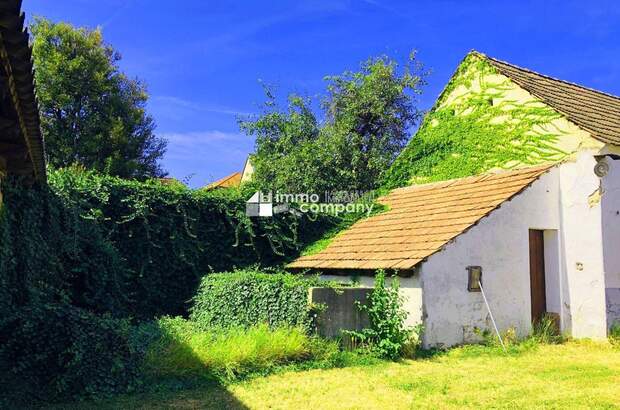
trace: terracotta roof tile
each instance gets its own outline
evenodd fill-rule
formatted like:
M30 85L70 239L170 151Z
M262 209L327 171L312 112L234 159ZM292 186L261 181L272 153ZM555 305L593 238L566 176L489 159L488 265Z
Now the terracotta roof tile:
M236 187L240 186L242 175L240 172L236 172L231 174L212 183L207 186L207 189L219 188Z
M572 122L581 128L591 133L592 137L605 143L620 145L620 97L554 78L492 58L480 53L473 52L485 59L501 73L552 108L564 115Z
M361 220L339 235L322 251L317 254L302 256L287 266L291 268L320 269L358 269L362 270L389 269L409 270L422 261L445 246L448 242L468 229L503 203L522 191L554 165L545 165L536 167L488 174L436 183L412 186L396 189L380 200L391 208L387 212Z

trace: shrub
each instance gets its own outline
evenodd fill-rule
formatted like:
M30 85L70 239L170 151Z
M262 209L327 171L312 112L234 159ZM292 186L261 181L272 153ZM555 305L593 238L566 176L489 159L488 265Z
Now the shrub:
M196 296L192 299L193 305L190 309L190 319L203 329L208 329L214 327L249 327L265 323L272 327L287 326L300 326L308 329L311 319L310 314L311 308L308 303L308 288L319 284L318 279L308 279L301 276L268 269L261 271L255 268L231 272L212 274L204 276ZM326 282L321 282L322 287L330 285Z
M229 270L259 263L265 265L278 264L294 256L303 245L305 231L311 231L308 218L284 214L271 218L249 218L245 213L245 201L250 195L237 189L217 190L191 190L182 185L165 185L155 181L141 182L121 179L78 170L64 170L50 173L49 182L53 194L80 219L88 221L99 230L125 270L127 283L123 290L130 300L126 305L132 316L148 320L166 314L181 315L186 313L186 302L194 295L201 277L208 272ZM89 258L87 254L76 254L82 264Z
M179 317L174 318L164 317L157 322L163 337L151 346L147 354L145 368L149 376L156 378L207 378L211 377L221 380L229 381L254 373L265 373L279 366L291 363L323 358L338 351L337 344L308 336L301 327L281 327L273 329L264 324L245 328L212 329L205 330L191 322Z
M419 344L422 327L418 326L414 328L406 327L405 322L407 315L407 311L403 309L403 298L399 293L399 284L397 278L393 278L391 285L386 287L384 270L378 270L375 277L374 289L369 295L367 304L357 304L361 310L367 312L370 322L370 328L364 329L360 332L352 331L345 332L361 344L367 346L379 356L394 360L406 354L410 356L414 353Z
M31 305L2 320L3 329L11 329L11 333L2 333L0 348L0 362L6 370L4 384L12 394L12 399L21 401L28 399L52 401L58 399L83 395L90 396L130 391L137 386L140 369L146 349L146 343L138 343L145 338L134 338L134 329L128 320L96 315L86 310L63 304Z

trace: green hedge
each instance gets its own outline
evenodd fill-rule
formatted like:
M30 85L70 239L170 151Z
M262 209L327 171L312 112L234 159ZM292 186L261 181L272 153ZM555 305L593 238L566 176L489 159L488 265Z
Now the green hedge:
M279 264L294 257L302 246L322 232L321 224L287 214L271 218L248 218L245 214L245 199L249 194L236 190L194 191L184 187L164 185L158 182L141 182L124 180L79 170L65 170L49 172L49 186L24 187L11 181L3 184L4 204L0 218L0 293L4 286L13 304L27 303L31 295L29 284L36 283L55 294L60 294L72 305L115 316L149 320L155 316L186 314L188 300L194 295L201 277L209 272L230 270L259 263L264 266Z
M44 401L81 396L95 396L131 391L138 386L141 368L148 344L148 339L141 337L127 319L115 319L107 315L97 315L88 311L65 304L46 304L42 305L31 305L13 313L10 317L4 317L1 322L3 331L1 336L0 363L4 367L0 380L4 390L0 397L0 407L24 405L34 401Z
M193 191L181 186L168 186L155 181L145 182L129 181L75 169L49 172L49 185L24 186L20 181L2 181L3 205L0 210L0 379L11 381L11 391L25 391L36 385L35 393L56 399L87 393L125 391L133 385L135 363L140 361L140 354L129 347L129 331L123 318L149 320L157 316L185 314L202 276L211 271L221 271L260 263L264 265L278 264L295 256L303 245L321 232L320 224L288 215L271 218L250 219L244 215L246 193L237 190Z
M194 294L200 279L205 273L232 269L258 263L265 265L278 264L295 256L306 238L298 233L306 231L310 224L306 218L300 219L288 214L272 218L250 218L245 215L245 201L249 194L236 190L190 190L181 185L163 185L157 182L144 183L100 176L86 172L64 172L51 173L49 180L52 191L83 218L96 224L122 263L128 278L127 295L130 299L130 315L147 319L165 314L176 315L186 312L186 303Z
M308 301L308 288L318 285L318 279L308 279L301 276L278 272L259 271L254 269L231 272L211 274L203 278L197 294L193 299L193 305L190 310L190 319L204 329L216 327L249 327L261 324L267 324L272 327L285 326L298 326L309 327L311 319L311 311Z

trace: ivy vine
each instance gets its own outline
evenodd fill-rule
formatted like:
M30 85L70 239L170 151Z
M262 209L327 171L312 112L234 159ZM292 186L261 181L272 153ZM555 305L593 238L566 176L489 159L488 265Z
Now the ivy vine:
M568 154L556 146L559 138L565 132L553 125L553 121L563 116L551 108L535 100L524 102L509 99L507 93L515 87L509 79L492 74L498 74L497 70L480 56L472 53L467 56L439 98L435 106L426 116L419 130L388 171L384 183L386 187L393 188L410 184L437 181L474 175L496 168L509 168L522 164L530 165L561 160Z

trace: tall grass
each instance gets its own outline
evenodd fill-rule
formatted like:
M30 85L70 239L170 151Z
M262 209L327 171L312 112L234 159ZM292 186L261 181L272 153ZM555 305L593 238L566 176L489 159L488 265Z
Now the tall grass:
M276 367L288 364L311 360L321 360L339 351L337 343L310 337L301 328L287 327L271 329L266 325L260 325L245 329L225 329L201 330L193 323L180 318L164 318L157 321L162 335L160 339L151 345L146 357L145 368L148 375L156 377L187 377L210 378L230 381L254 373L267 373Z

